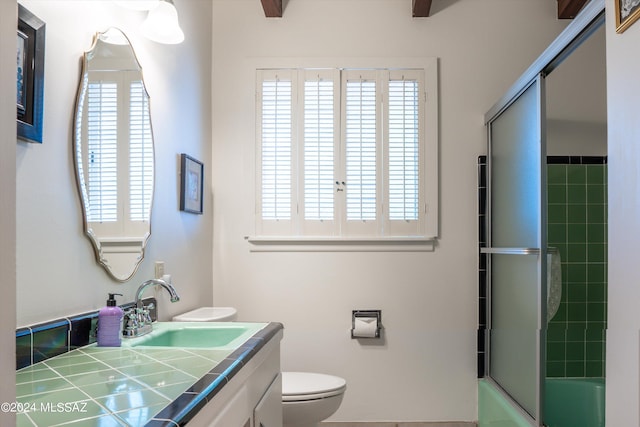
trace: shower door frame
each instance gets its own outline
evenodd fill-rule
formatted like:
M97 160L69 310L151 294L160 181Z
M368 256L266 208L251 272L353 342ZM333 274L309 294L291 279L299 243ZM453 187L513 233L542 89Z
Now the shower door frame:
M540 303L546 300L546 286L542 287L542 279L547 268L542 261L546 259L546 237L539 238L540 248L491 248L491 225L489 219L486 224L488 247L480 249L487 255L487 325L488 331L485 335L485 344L486 354L484 370L486 378L499 392L532 426L543 426L545 354L546 305ZM537 337L537 376L536 405L535 414L531 415L505 390L491 376L491 260L491 254L538 255L538 323L539 333ZM533 84L537 82L540 92L539 99L542 103L545 97L544 77L552 71L605 22L605 0L592 0L583 7L577 16L492 108L485 115L485 124L487 128L487 145L488 149L487 162L487 218L491 218L491 123L503 112L507 109ZM541 200L541 231L546 229L546 217L545 213L546 201ZM540 155L544 156L546 152L545 134L541 133L540 144ZM540 118L540 131L544 132L546 124L546 117L543 113ZM541 170L541 187L546 181L545 172ZM540 109L544 113L544 104Z
M546 144L545 75L541 72L528 82L510 99L487 120L487 176L487 247L480 250L487 255L487 323L488 331L486 335L487 345L487 354L485 370L487 379L494 387L520 414L533 427L543 426L545 365L546 307L541 302L546 300L546 287L542 286L542 278L546 276L546 265L541 261L546 259L546 236L544 231L546 222L545 203L546 192L545 191L546 175L543 169L546 157ZM538 181L534 204L538 212L533 212L536 216L534 221L536 229L535 245L504 247L493 246L492 220L493 180L492 162L493 154L493 123L512 107L519 103L532 101L537 116L532 127L536 133L532 135L533 144L537 144L535 177ZM492 375L491 357L492 353L492 285L494 278L492 271L493 255L505 255L510 257L533 256L537 257L535 283L527 279L526 275L522 276L524 286L535 286L536 301L530 301L537 314L535 327L536 331L533 346L536 353L534 358L535 370L534 380L535 392L535 403L527 410L524 403L518 400L517 390L512 391L500 380ZM530 90L534 91L532 100L521 101ZM520 332L532 332L528 330Z

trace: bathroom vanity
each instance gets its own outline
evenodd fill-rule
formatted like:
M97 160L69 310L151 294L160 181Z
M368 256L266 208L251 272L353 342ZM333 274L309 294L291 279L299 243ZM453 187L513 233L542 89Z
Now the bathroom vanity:
M212 400L203 407L189 423L189 426L232 427L251 427L255 426L270 427L277 427L282 426L282 384L279 363L279 348L273 348L259 354L239 371L237 375L228 382Z
M16 374L17 394L16 409L18 426L77 425L73 423L84 419L83 425L148 426L171 426L178 425L222 427L282 426L280 355L280 343L283 333L281 323L195 323L159 322L154 325L154 331L147 335L123 341L123 346L114 348L89 345L20 369Z

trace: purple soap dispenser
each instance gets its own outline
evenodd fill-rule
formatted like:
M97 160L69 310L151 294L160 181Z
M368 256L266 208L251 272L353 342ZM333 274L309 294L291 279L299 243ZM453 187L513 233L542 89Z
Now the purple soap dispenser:
M116 305L115 295L123 296L121 294L109 293L109 298L107 301L107 306L102 308L99 312L98 320L97 341L97 345L103 347L117 347L121 346L122 328L122 322L124 313L122 309Z

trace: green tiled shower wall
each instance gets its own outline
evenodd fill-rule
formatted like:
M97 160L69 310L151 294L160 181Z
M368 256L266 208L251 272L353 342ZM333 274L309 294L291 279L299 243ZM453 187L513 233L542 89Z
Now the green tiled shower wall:
M605 340L607 304L607 166L605 157L601 164L548 164L548 245L559 249L562 260L562 297L558 311L548 324L547 339L547 377L605 377Z

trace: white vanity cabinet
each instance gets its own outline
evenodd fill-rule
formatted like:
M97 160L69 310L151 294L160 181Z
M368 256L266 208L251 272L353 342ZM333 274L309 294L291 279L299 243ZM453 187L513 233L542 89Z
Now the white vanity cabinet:
M281 330L253 356L205 406L188 423L189 427L282 427L282 385L280 369L280 341L282 337Z
M282 398L282 375L279 373L267 390L254 410L253 419L253 427L282 427L283 423Z

